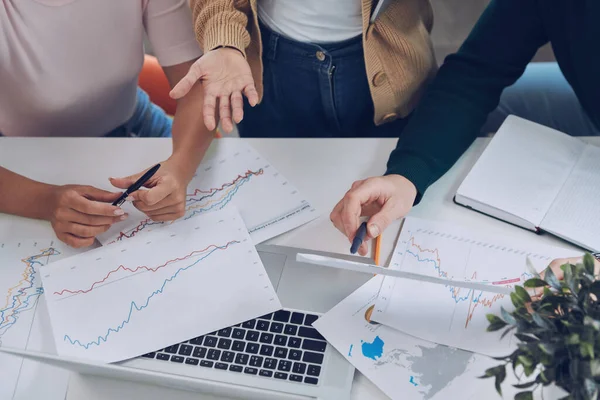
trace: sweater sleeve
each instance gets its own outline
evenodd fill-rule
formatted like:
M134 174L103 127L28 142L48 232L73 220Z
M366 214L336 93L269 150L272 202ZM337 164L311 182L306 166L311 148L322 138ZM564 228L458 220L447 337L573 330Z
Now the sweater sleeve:
M539 48L548 41L539 13L537 0L492 0L457 53L448 56L401 134L396 147L388 159L386 174L400 174L415 184L418 194L415 204L419 202L427 188L449 170L476 138L489 113L497 107L503 89L513 84L521 75Z
M195 31L197 40L205 53L220 46L226 46L235 48L242 52L245 57L245 49L250 45L250 35L247 28L248 22L248 17L251 13L251 9L249 0L191 0L190 3L192 10Z

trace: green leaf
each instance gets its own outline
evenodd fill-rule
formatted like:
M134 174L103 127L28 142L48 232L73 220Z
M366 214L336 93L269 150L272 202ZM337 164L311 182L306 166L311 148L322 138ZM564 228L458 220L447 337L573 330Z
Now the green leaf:
M510 325L516 325L516 321L514 317L507 311L503 308L505 307L501 307L501 314L503 321Z
M599 377L600 377L600 360L598 359L592 359L590 363L590 371L592 376L596 378Z
M534 365L528 366L527 365L523 365L525 375L527 376L531 376L535 370L535 366Z
M584 381L584 385L586 393L589 399L597 399L598 395L598 386L592 379L586 378Z
M523 391L525 392L520 392L515 395L514 400L533 400L533 392L531 391Z
M590 326L596 331L600 331L600 321L597 320L591 317L586 315L584 318L584 325L586 326Z
M586 342L581 342L580 345L580 351L583 358L588 358L588 357L592 359L594 358L594 347L592 343Z
M498 322L502 322L502 319L494 314L486 314L486 317L489 323L492 324Z
M495 382L495 386L496 390L501 397L502 395L501 383L505 380L506 376L506 369L503 367L500 373L496 375Z
M534 312L532 314L532 318L533 320L539 327L550 330L554 330L554 326L545 318L541 316L538 313Z
M505 366L503 365L498 365L500 366L493 367L486 369L486 370L483 376L480 376L480 378L485 378L497 376L499 374L503 372L501 371L505 371Z
M552 356L554 355L557 349L557 347L555 344L551 343L541 343L537 346L546 354Z
M533 360L529 357L525 355L519 355L518 358L520 362L524 367L527 366L533 366L534 364Z
M538 341L538 339L527 334L519 333L515 333L515 337L521 341L527 343Z
M555 289L559 290L563 289L560 282L550 267L547 267L545 271L544 276L545 280L549 285Z
M486 331L491 332L497 331L507 326L507 324L503 321L499 320L501 321L490 324L487 328Z
M588 253L586 253L583 258L583 264L585 269L587 273L593 276L595 275L594 266L594 259L592 255Z
M566 341L567 344L570 345L578 345L580 342L580 338L579 334L576 333L572 333L574 334L569 335Z
M525 389L530 387L536 384L536 382L535 381L532 381L528 382L519 384L515 384L512 386L518 389Z
M534 288L539 287L548 286L547 282L541 279L537 278L530 278L524 282L524 287L529 288Z
M516 285L514 289L515 289L515 292L524 303L528 303L531 302L531 298L527 291L522 287L518 285Z
M564 264L566 265L562 266L564 274L564 280L572 293L577 295L578 290L574 277L574 270L573 266L569 264Z
M517 308L524 305L524 303L520 297L514 292L511 292L510 295L511 300L514 306Z

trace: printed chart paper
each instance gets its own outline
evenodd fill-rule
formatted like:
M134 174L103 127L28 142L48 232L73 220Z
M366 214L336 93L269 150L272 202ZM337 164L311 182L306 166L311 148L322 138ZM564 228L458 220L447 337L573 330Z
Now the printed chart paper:
M309 222L318 217L318 213L298 190L252 147L237 139L220 139L213 142L213 145L198 168L195 176L188 186L185 216L176 221L186 220L198 215L230 206L236 206L242 217L255 244L257 244ZM129 215L126 221L115 224L97 239L104 245L120 241L145 234L157 228L173 224L153 221L127 201L122 207Z
M376 276L312 324L348 361L393 400L450 399L478 399L487 398L484 394L495 395L492 381L477 379L487 368L496 364L494 360L465 351L433 343L410 336L386 326L369 321L381 285L383 281L383 276Z
M131 358L281 309L281 305L238 211L231 208L206 214L149 233L143 236L109 246L99 248L54 264L45 269L42 278L58 354L103 362L115 362Z
M41 240L24 240L12 242L0 242L0 346L41 351L52 351L54 347L48 326L43 324L48 320L43 308L40 304L43 299L43 289L41 284L40 269L47 264L80 252L48 239ZM65 370L6 354L0 354L0 399L21 399L42 398L52 400L63 400L67 389L69 373Z
M526 258L530 259L537 271L543 270L555 258L579 256L583 253L551 246L511 243L502 238L486 236L452 224L428 221L411 217L406 218L390 263L391 268L428 275L458 279L494 282L505 282L509 288L531 277L526 266ZM385 277L373 315L373 320L422 339L491 356L503 356L509 354L515 345L510 334L500 339L502 332L486 332L489 323L486 317L488 313L500 314L501 306L510 311L514 309L509 296L474 290L401 279Z

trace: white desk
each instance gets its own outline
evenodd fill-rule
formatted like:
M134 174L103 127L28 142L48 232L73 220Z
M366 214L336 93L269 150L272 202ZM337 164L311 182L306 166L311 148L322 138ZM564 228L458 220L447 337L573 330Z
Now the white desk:
M320 219L266 243L278 244L344 253L348 252L349 242L332 226L328 213L355 180L383 173L390 152L395 147L396 139L249 139L248 141L302 192L306 194L321 213ZM74 183L89 184L109 189L108 176L125 176L168 156L171 150L171 139L126 139L0 138L0 165L35 179L59 184ZM468 210L453 203L452 198L458 186L486 145L488 139L478 139L453 168L429 189L423 201L411 211L411 216L456 222L485 232L509 235L515 239L530 240L538 235ZM71 378L68 400L123 399L209 399L198 394L75 375ZM53 234L49 224L0 214L0 237L10 234L13 239L20 231L29 236ZM387 399L384 395L361 374L356 373L352 399ZM400 227L397 221L383 234L382 261L386 261L392 250ZM544 234L539 240L568 247L566 243ZM585 139L600 145L600 138ZM490 397L496 395L490 380ZM17 224L20 229L12 230ZM83 164L92 167L82 168Z

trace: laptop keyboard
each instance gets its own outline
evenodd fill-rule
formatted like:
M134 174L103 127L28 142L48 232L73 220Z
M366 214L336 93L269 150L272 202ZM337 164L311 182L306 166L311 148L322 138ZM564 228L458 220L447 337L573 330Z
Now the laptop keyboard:
M238 373L260 376L266 378L288 381L311 385L318 385L327 344L325 340L311 325L319 316L302 312L279 310L279 311L230 327L146 354L141 357L167 362L180 363L195 367L213 368Z

